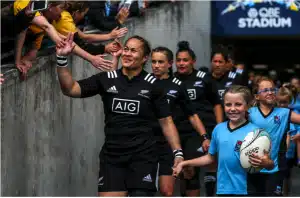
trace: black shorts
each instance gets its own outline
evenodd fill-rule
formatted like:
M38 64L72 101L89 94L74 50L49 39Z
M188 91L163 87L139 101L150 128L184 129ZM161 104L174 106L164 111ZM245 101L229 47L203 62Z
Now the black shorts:
M135 189L151 191L156 192L156 176L157 172L158 158L152 153L157 151L152 149L150 150L137 153L127 156L127 160L118 161L117 163L113 163L111 157L101 153L100 156L100 168L98 182L98 192L109 192L126 191L130 191Z
M256 197L269 196L282 196L282 192L284 176L285 173L283 171L279 171L272 174L254 173L256 174L248 174L247 178L247 182L248 194L250 196Z
M199 135L196 135L192 136L182 136L180 139L184 154L185 160L193 159L199 157L203 155L204 154L198 151L197 151L202 145L203 140L202 139ZM196 190L200 189L201 185L200 184L200 168L198 167L194 167L195 169L195 174L192 179L188 180L186 180L186 187L185 185L186 190Z
M287 159L287 170L284 172L286 173L285 176L286 179L290 178L292 169L295 165L296 167L297 162L296 158L291 158L293 159Z
M167 176L171 176L173 172L172 168L174 163L173 151L167 141L158 141L157 144L159 159L159 164L158 175L160 176L164 175Z

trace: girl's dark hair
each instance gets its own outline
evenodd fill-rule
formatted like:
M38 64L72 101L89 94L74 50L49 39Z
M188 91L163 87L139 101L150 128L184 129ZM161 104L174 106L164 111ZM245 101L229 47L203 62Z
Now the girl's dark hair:
M182 52L188 52L188 54L193 58L191 59L196 60L196 56L193 50L190 48L189 43L188 41L180 41L179 43L178 41L177 47L178 45L178 49L176 53L176 55L177 57L179 53Z
M156 52L160 52L165 54L167 58L169 63L173 62L174 57L173 53L170 49L165 47L159 46L152 50L152 53ZM172 77L173 73L172 63L170 69L169 67L169 71L168 73L170 77L171 75Z
M215 49L212 50L211 57L211 61L216 54L221 54L223 57L226 63L227 62L228 62L230 58L230 55L228 50L225 46L221 45L219 45L213 48Z
M89 8L88 2L84 1L68 1L67 4L67 8L66 10L71 14L72 14L77 11L82 12L83 12L88 8Z
M67 5L66 1L61 1L49 0L48 3L48 9L50 5L53 6L59 6L57 5L63 4L63 7L66 8L67 8L68 5Z
M125 45L126 45L128 41L132 39L136 39L143 43L143 47L144 57L149 56L151 52L151 48L150 44L147 40L140 36L136 35L135 35L131 37L126 40Z

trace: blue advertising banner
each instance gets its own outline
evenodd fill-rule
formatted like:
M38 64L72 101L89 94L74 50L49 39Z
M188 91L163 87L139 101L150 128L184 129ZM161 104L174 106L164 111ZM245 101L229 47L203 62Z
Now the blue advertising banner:
M300 35L300 0L238 0L234 1L212 1L212 34L220 36L249 36L272 35L278 36L295 35Z

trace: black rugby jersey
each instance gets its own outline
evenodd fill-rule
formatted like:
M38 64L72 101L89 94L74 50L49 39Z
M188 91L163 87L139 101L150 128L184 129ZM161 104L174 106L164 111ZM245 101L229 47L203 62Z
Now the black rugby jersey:
M244 85L243 80L241 75L235 72L231 71L225 73L222 77L217 79L218 78L213 78L217 87L218 93L221 101L223 101L223 98L225 90L232 85Z
M157 118L164 118L170 116L169 106L165 97L157 84L156 78L152 75L143 70L139 75L130 79L122 73L122 69L110 72L103 72L86 79L78 81L81 88L81 98L92 96L97 94L101 94L105 115L105 125L104 129L105 135L105 142L102 151L104 154L115 155L125 155L137 152L146 149L150 149L155 142L154 133L152 127L154 122L157 122Z
M211 75L202 71L195 70L189 75L180 75L177 73L174 74L178 79L184 82L188 94L194 108L199 117L202 121L208 133L211 133L213 129L216 125L216 120L213 108L216 104L221 104L216 87L215 83L212 79ZM186 135L191 135L195 132L186 116L182 116L182 115L176 115L178 119L176 119L176 123L178 130L180 134L186 133Z
M180 80L175 77L171 77L167 79L158 80L159 85L164 89L163 93L166 97L171 110L172 116L175 123L175 125L179 119L180 122L181 117L186 118L195 114L196 112L190 99L185 86ZM163 133L159 125L159 123L157 123L155 127L155 131L156 135L158 141L166 141L165 136L164 138ZM179 133L180 135L180 130Z

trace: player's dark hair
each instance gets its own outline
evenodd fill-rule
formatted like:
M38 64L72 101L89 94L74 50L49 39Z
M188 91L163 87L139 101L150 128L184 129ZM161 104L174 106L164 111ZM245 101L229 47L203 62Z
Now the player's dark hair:
M190 48L189 43L188 41L180 41L179 43L178 41L177 47L178 45L178 49L176 53L176 55L177 57L179 53L182 52L189 52L187 53L191 56L192 60L196 60L196 56L193 50Z
M165 47L159 46L152 50L152 55L155 52L160 52L164 54L165 54L166 58L167 56L168 61L171 65L170 69L169 67L169 73L168 71L169 76L172 76L173 75L173 71L172 64L174 57L173 53L170 49Z
M143 37L136 35L135 35L131 37L126 40L125 45L126 45L128 41L132 39L136 39L143 43L143 49L144 55L143 53L144 57L145 57L150 55L151 49L150 43L145 39Z
M218 54L222 55L226 63L227 62L228 62L230 58L230 55L228 50L225 46L221 45L219 45L215 47L212 50L211 56L211 60L213 59L216 54Z

